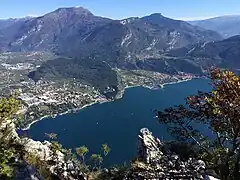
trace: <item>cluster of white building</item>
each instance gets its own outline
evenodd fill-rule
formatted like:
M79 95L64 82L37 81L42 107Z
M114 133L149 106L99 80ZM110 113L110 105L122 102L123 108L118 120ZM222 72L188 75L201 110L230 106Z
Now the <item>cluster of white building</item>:
M33 69L34 68L33 64L27 63L20 63L14 64L2 63L1 65L7 69L10 70L26 70Z

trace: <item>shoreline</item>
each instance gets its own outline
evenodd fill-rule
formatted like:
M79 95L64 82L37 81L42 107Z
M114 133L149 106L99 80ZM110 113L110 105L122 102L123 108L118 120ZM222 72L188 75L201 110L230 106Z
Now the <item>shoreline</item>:
M180 83L189 81L194 79L198 79L195 77L193 78L192 78L176 81L178 82L173 82L163 83L162 86L164 87L166 85L170 85Z
M83 106L79 108L71 109L68 110L62 113L52 115L46 115L38 119L33 121L26 126L25 128L21 128L22 131L26 131L30 129L32 125L46 118L57 118L55 117L71 113L75 113L83 109L98 103L101 104L108 102L112 102L108 100L101 100L99 101L90 103ZM159 84L159 88L154 88L149 86L139 85L128 86L124 87L122 91L117 95L115 100L114 101L122 98L126 89L137 87L142 87L147 88L152 90L163 89L165 85L170 85L184 82L192 80L197 78L190 78L188 79L175 81L173 82L169 82L161 84Z
M30 123L24 128L19 128L23 131L26 131L30 129L33 124L37 123L37 122L42 120L46 118L56 118L57 116L66 115L64 114L74 113L88 107L93 105L96 104L101 103L108 102L107 99L106 101L98 102L93 102L85 105L79 108L71 109L68 110L64 112L57 114L50 115L46 115L38 119L33 121Z

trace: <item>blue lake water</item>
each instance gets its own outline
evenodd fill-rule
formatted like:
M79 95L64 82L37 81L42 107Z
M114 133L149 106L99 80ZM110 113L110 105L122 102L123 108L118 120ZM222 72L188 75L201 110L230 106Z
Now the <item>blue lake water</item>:
M167 132L167 128L165 125L158 123L153 111L155 109L163 110L164 109L171 106L185 103L185 98L190 95L196 94L198 90L207 92L211 90L211 87L206 79L196 79L176 84L166 85L163 89L153 90L141 87L130 88L126 90L123 98L115 101L101 104L97 104L83 109L76 113L69 114L58 116L55 118L46 118L34 124L26 133L35 140L46 140L45 133L56 133L58 136L58 141L63 144L64 147L74 149L82 145L85 145L89 147L90 153L99 153L101 150L101 144L106 143L110 146L111 151L105 159L105 165L110 165L123 163L132 159L137 152L138 134L140 129L146 127L162 140L172 140L171 136ZM202 129L207 132L207 128Z

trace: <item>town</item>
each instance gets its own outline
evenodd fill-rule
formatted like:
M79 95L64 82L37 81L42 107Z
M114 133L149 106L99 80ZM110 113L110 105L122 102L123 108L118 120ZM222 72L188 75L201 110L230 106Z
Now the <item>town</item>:
M140 70L124 70L115 68L118 78L118 87L115 88L111 87L106 87L106 90L102 92L98 89L88 84L84 84L79 79L71 78L73 79L50 80L40 80L36 82L28 77L29 72L30 72L37 68L45 61L46 57L54 57L44 53L35 53L37 52L29 54L17 53L12 54L10 53L0 55L0 69L1 73L0 75L2 80L0 84L1 96L5 96L9 94L15 94L22 102L22 120L20 124L20 128L25 128L44 117L54 117L60 114L76 111L91 104L104 102L116 99L117 98L122 98L125 88L136 86L142 86L153 89L162 88L165 83L174 83L194 78L193 74L181 73L177 75L170 75L156 72ZM25 56L26 62L23 60Z

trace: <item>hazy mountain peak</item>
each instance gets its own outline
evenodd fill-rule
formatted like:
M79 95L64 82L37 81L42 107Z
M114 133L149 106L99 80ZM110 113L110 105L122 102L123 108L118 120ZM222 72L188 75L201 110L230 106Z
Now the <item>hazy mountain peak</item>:
M193 25L194 25L207 29L215 31L219 33L224 37L227 38L235 35L239 35L240 33L240 15L224 15L226 16L221 16L203 20L193 21L188 21Z

